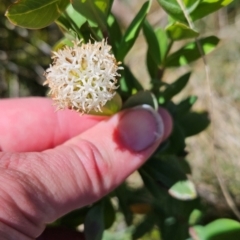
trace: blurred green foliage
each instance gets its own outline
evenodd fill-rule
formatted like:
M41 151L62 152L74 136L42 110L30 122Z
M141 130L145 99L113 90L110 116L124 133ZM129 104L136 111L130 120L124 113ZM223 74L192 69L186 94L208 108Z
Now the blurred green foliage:
M45 96L46 94L47 88L42 86L44 79L43 74L50 62L51 46L55 44L61 36L61 33L54 23L46 28L39 30L30 30L11 24L4 15L7 8L10 4L8 0L1 0L0 3L0 97L4 98L8 97L35 96Z

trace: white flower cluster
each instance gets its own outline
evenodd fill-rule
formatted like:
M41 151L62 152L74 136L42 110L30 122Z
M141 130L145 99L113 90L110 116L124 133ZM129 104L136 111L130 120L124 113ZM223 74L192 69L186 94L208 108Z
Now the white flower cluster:
M70 108L78 111L84 113L92 110L101 111L101 107L105 105L108 100L112 99L115 94L115 91L118 87L116 77L121 75L117 73L118 70L123 68L119 67L114 56L110 52L111 48L105 40L98 42L85 44L78 40L76 40L73 47L67 46L63 49L53 53L53 64L45 71L46 80L43 84L48 84L50 88L50 95L59 109Z

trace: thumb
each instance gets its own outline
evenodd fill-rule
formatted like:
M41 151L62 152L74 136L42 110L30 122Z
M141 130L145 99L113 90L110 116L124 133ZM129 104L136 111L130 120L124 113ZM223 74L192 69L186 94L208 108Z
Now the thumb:
M164 110L155 111L150 107L145 105L121 112L108 119L103 121L76 137L55 148L40 153L16 154L6 154L2 156L1 165L11 171L10 176L13 170L18 172L18 180L14 179L13 187L18 189L18 191L8 191L11 196L11 201L17 199L13 206L18 206L22 214L26 216L26 222L18 218L13 219L12 226L18 226L22 233L32 233L34 236L38 234L36 226L42 226L42 224L53 221L63 215L75 209L94 202L108 193L124 181L124 179L141 166L146 160L156 149L159 144L169 135L172 126L172 122L168 113ZM29 229L29 222L35 223L31 232ZM23 194L19 197L19 190ZM18 197L13 195L18 193ZM5 216L0 216L1 220Z
M65 188L64 197L59 195L59 199L63 200L67 195L69 198L67 202L65 198L66 207L74 208L88 204L96 201L111 191L125 180L130 174L141 166L150 156L156 149L159 144L164 138L164 132L169 132L169 130L164 130L165 126L163 118L160 114L148 105L138 107L122 112L105 121L101 122L94 127L86 131L79 136L70 140L60 147L46 152L54 159L61 155L61 162L60 167L64 174L70 174L73 178L73 182L69 181L65 182ZM76 196L76 202L71 201L73 196ZM69 171L63 170L68 169Z

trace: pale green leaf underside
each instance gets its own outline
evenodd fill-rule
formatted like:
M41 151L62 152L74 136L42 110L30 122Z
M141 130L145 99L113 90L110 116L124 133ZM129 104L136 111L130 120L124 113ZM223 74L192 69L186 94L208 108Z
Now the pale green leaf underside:
M169 194L175 198L179 199L180 200L188 200L195 199L197 197L197 193L193 183L192 182L188 180L183 180L185 181L180 181L176 183L168 190Z

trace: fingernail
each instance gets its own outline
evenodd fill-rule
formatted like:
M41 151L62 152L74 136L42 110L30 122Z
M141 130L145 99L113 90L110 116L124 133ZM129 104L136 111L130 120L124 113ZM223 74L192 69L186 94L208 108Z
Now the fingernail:
M144 150L149 147L159 139L163 137L164 129L163 121L161 117L158 112L154 110L151 106L147 105L142 105L131 109L124 112L120 121L118 130L122 143L128 148L134 151L138 152Z

